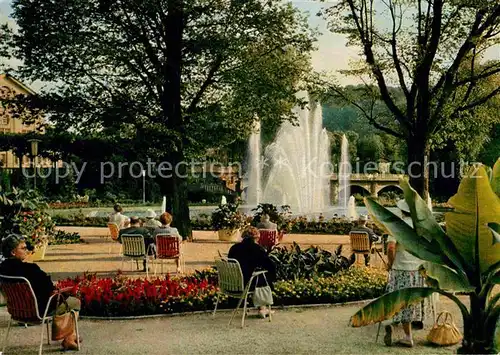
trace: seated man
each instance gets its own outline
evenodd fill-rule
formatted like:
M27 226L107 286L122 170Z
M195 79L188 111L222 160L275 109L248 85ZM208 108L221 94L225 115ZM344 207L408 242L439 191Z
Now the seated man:
M120 230L118 240L121 244L121 237L126 234L127 235L143 235L145 244L146 250L147 252L150 245L152 245L150 255L156 255L156 251L153 236L148 228L141 227L141 220L136 216L130 217L130 226L126 228ZM144 271L146 270L146 259L143 261Z
M359 220L358 218L357 225L350 231L353 232L364 232L368 233L369 238L370 242L370 248L374 242L380 242L381 238L381 237L376 235L370 227L369 229L366 225L368 218L368 216L364 215L360 215ZM365 265L368 266L370 265L370 254L364 254L365 261Z
M270 219L269 215L265 214L264 213L261 217L260 221L257 225L258 230L259 229L262 229L277 230L277 224L270 221Z

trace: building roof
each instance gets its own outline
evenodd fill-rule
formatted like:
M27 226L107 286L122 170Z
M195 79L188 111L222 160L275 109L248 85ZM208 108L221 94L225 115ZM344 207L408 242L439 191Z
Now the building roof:
M0 78L4 79L11 82L12 83L22 91L24 91L26 93L31 95L35 95L37 93L36 92L24 84L19 80L10 74L8 73L3 73L5 74L0 74Z

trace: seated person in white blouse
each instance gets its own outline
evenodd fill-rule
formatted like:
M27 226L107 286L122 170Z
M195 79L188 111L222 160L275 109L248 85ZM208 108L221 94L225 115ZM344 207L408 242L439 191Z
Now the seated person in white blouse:
M155 239L158 234L176 236L179 238L179 243L182 243L183 239L180 235L177 229L178 228L170 227L170 225L172 221L173 220L172 215L167 212L165 212L160 215L159 219L162 225L161 227L155 228L153 234L155 237ZM176 260L177 268L177 272L180 272L180 260L178 259Z

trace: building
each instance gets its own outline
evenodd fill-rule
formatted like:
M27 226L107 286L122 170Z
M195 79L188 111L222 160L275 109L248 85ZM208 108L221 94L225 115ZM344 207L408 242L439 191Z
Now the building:
M33 124L29 125L23 124L22 120L18 119L13 119L7 109L0 104L0 134L14 133L23 134L34 131L37 125ZM7 98L19 94L30 95L34 95L35 92L11 75L7 74L0 74L0 92L1 98ZM16 168L20 166L18 158L10 151L5 152L0 152L0 160L2 163L4 168ZM24 167L28 167L30 163L30 160L28 156L23 156L22 165Z

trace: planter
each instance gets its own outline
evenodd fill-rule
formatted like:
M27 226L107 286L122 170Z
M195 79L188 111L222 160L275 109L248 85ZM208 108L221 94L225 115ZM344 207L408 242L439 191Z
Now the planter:
M44 260L45 253L48 245L48 241L46 240L41 244L37 245L34 250L33 253L27 258L31 261L37 261Z
M224 229L222 230L218 230L218 232L219 240L224 241L239 241L240 237L240 230L238 229Z

